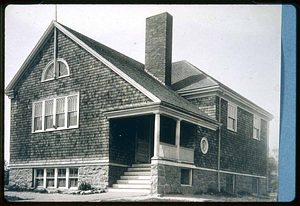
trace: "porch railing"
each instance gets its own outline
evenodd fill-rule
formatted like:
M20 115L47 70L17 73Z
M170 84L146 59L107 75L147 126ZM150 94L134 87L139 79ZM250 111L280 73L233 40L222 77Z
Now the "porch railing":
M177 152L177 146L161 142L160 141L160 145L159 156L163 158L163 159L176 160ZM194 163L194 149L192 149L184 147L180 147L179 150L179 161L184 162L190 163Z

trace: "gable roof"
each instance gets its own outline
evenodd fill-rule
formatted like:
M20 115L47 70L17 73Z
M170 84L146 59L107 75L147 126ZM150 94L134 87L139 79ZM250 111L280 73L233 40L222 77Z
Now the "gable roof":
M155 102L160 102L163 104L171 106L199 117L199 116L210 121L217 122L204 112L203 112L196 106L185 99L169 88L168 88L155 79L150 75L144 71L144 65L114 50L63 25L54 21L53 20L44 34L17 73L6 89L6 94L12 91L18 82L20 78L26 69L29 63L42 46L47 37L55 26L58 29L85 49L130 83Z
M215 89L221 88L223 90L234 95L237 100L253 108L257 111L265 115L269 120L273 118L273 115L268 112L249 100L220 82L209 75L205 73L190 63L185 60L180 61L172 63L172 83L171 88L180 94L183 94L187 92L194 91L201 89L202 93L206 89L214 88Z

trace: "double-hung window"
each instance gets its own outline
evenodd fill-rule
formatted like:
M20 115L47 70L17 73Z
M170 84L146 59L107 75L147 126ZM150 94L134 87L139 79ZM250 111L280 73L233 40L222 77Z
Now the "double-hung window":
M65 125L65 97L57 99L56 100L56 127L64 127Z
M53 100L48 100L50 101L45 101L45 129L48 129L53 128Z
M36 172L36 187L43 187L44 185L44 169L37 169Z
M42 101L34 102L33 105L33 132L51 131L56 130L72 128L78 128L79 100L79 93L66 96L62 96L55 98L50 98Z
M260 140L260 121L259 117L254 115L253 120L253 138L259 140Z
M57 180L58 187L66 187L66 168L62 168L60 169L59 167L58 171Z
M228 103L227 114L227 129L231 130L236 132L237 130L237 107L234 105L230 103Z
M47 187L54 187L55 175L54 177L55 171L55 169L47 169L46 183Z
M78 168L69 168L69 181L70 187L78 187Z
M43 102L38 102L34 104L34 131L41 131L42 129L42 112Z

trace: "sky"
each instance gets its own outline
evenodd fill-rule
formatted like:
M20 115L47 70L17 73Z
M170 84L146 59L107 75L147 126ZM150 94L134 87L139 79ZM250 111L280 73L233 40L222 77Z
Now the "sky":
M186 60L272 114L274 118L270 123L269 143L270 149L278 148L279 140L279 134L280 82L281 46L281 5L158 5L57 5L57 21L95 40L120 52L144 64L145 36L145 23L147 17L164 12L170 13L173 17L173 45L172 58L173 62L182 60ZM5 88L19 69L55 16L55 5L9 5L5 11ZM5 95L5 159L9 160L10 110L10 101Z

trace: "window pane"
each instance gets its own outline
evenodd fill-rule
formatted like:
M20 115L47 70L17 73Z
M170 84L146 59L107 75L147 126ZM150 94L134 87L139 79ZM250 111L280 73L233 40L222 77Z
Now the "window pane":
M59 127L64 127L65 119L65 114L64 113L62 114L57 114L56 117L56 126Z
M69 112L68 115L68 124L69 126L73 126L77 125L77 112Z
M42 130L42 117L35 117L34 120L34 131L38 130Z
M56 114L64 113L65 111L65 98L60 98L62 99L57 99L56 102Z
M54 187L54 179L47 179L47 187Z
M68 112L77 111L77 96L70 96L72 97L68 97Z
M236 118L236 108L229 104L228 107L228 117L230 117L234 119Z
M43 177L44 175L44 170L42 169L37 169L37 177Z
M45 101L45 115L53 115L53 100L49 100L51 101Z
M66 177L66 169L58 169L58 177Z
M54 169L47 169L47 178L50 177L54 177Z
M46 116L45 119L45 129L53 128L53 115L49 116Z
M259 128L259 119L255 117L254 118L254 126L255 128Z
M43 179L36 179L36 186L43 186Z
M62 62L59 61L58 63L59 71L59 76L63 76L68 75L68 71L66 65Z
M54 63L52 63L48 68L45 74L45 79L44 77L45 80L49 79L54 78Z
M75 179L70 179L70 187L78 187L78 179L77 178Z
M181 184L190 184L190 179L189 181L190 177L190 170L185 169L181 169Z
M34 106L34 115L35 117L39 117L42 116L42 104L44 103L40 102L39 103L35 103Z
M69 176L72 177L78 177L78 168L70 168L69 172Z
M58 179L58 187L66 187L66 179Z
M234 129L234 120L232 118L228 118L227 125L228 128L233 129Z

